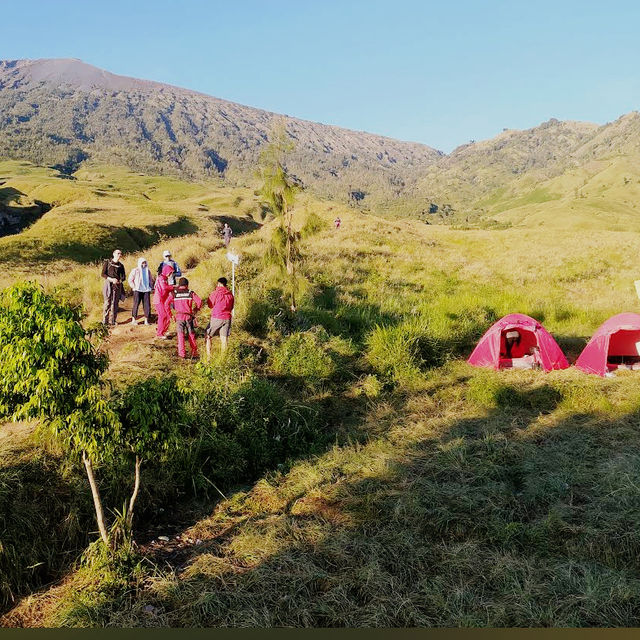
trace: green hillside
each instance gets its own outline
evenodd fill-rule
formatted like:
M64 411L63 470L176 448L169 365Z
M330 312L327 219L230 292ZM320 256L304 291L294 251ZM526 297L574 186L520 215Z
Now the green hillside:
M94 262L107 257L116 245L128 253L152 246L162 238L178 237L204 230L212 231L221 225L221 216L232 215L241 229L257 227L261 213L253 193L243 188L221 188L216 182L190 183L167 177L148 177L134 173L125 168L90 165L70 177L53 170L38 168L25 161L0 161L0 193L19 194L27 211L35 200L46 204L48 211L21 233L0 237L0 252L13 268L27 272L67 270L72 264ZM6 271L0 279L6 281Z
M640 155L617 155L593 162L579 169L568 170L558 177L538 183L533 189L526 191L518 189L519 185L504 191L493 200L482 203L488 217L516 225L558 228L625 230L640 230L640 212L637 207L640 196Z
M222 218L240 226L232 245L242 256L238 274L238 302L229 354L208 364L176 363L173 340L158 344L143 327L118 326L105 345L111 356L109 377L116 388L173 371L194 393L184 424L185 436L171 462L146 471L148 488L137 527L140 548L129 557L109 562L93 549L78 560L95 527L81 475L33 425L5 424L0 432L0 516L5 573L1 592L7 612L1 624L36 626L637 626L640 619L640 538L637 528L640 500L635 480L640 469L639 394L633 371L606 380L571 369L552 373L478 370L464 363L474 344L493 321L507 313L522 311L542 321L573 361L601 321L618 312L639 310L634 288L640 239L636 231L588 203L628 197L630 225L635 179L632 158L550 178L528 201L525 192L504 190L484 207L515 226L501 230L459 229L408 220L393 221L301 194L296 209L296 226L303 231L299 312L288 315L278 269L266 258L274 222L263 217L252 192L136 175L122 169L86 168L70 183L83 193L49 212L25 232L2 240L7 250L28 235L43 244L66 230L65 219L82 220L80 208L104 206L104 219L88 217L87 234L77 262L56 250L37 259L16 250L5 280L28 273L86 307L90 319L98 317L101 301L97 263L86 263L92 251L110 252L93 228L116 215L143 230L161 221L185 218L197 229L181 228L177 236L126 248L128 270L142 253L158 258L167 244L187 271L193 289L206 296L218 276L229 271L217 230ZM35 169L32 178L15 176L25 194L66 182ZM120 508L122 478L103 472L102 480L111 508ZM552 223L552 207L577 223L542 234L537 222ZM343 219L339 232L330 224L337 214ZM19 521L14 513L40 514ZM48 216L60 223L43 228Z
M424 144L400 141L370 133L350 130L277 114L169 85L119 76L74 59L42 59L38 60L0 60L0 156L18 158L57 167L64 173L72 173L85 161L121 165L143 172L179 176L188 179L224 180L229 185L252 184L259 155L269 141L278 122L284 122L290 137L297 144L289 159L289 170L315 192L344 202L366 200L367 205L392 198L407 185L414 184L424 168L441 158L442 153Z

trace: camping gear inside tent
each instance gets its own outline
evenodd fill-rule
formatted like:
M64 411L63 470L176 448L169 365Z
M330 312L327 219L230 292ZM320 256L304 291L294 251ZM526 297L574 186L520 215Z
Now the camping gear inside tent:
M537 320L523 314L510 314L499 320L487 330L467 361L475 366L497 369L506 368L526 368L539 367L546 371L568 368L568 363L562 351L554 339Z
M585 347L575 364L576 367L588 373L592 373L604 376L609 372L616 369L640 369L640 315L635 313L621 313L610 318L601 325Z

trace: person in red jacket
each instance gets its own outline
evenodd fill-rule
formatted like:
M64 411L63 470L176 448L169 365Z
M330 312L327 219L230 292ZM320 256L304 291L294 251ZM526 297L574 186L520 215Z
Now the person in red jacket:
M177 334L178 354L180 358L185 358L185 333L188 337L192 358L198 357L197 344L195 334L195 314L202 306L203 302L193 291L189 290L189 283L187 278L181 277L178 281L178 285L175 290L169 293L165 305L165 310L170 316L172 307L176 313L176 322Z
M227 279L223 277L218 279L216 288L210 295L207 300L207 305L211 310L211 318L206 330L206 347L207 357L209 358L211 354L211 338L217 334L220 336L221 348L221 352L226 349L231 329L231 321L234 304L234 297L227 287Z
M153 301L158 316L156 337L160 339L167 339L166 333L169 327L170 321L170 316L165 307L166 301L169 294L174 288L168 282L168 277L174 272L173 265L167 264L163 268L155 283Z

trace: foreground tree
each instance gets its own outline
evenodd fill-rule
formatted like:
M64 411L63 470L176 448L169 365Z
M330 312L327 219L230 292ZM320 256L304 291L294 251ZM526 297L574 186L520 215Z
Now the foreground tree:
M299 188L294 180L287 170L285 162L286 155L293 150L294 146L286 131L284 123L280 122L274 127L270 142L260 156L259 173L263 183L260 192L273 213L280 221L280 225L272 237L271 255L287 275L291 311L296 312L296 264L300 258L298 247L299 234L293 229L293 217L295 196Z
M100 536L105 544L110 545L99 488L95 478L94 465L108 460L115 454L114 445L118 441L120 426L119 418L104 397L102 375L109 363L105 355L98 353L92 341L96 334L84 329L80 322L82 315L79 308L45 293L42 287L34 283L18 283L0 292L0 415L14 420L37 419L50 426L57 438L72 456L82 460L91 489Z
M101 540L110 548L125 540L132 527L135 506L141 483L141 466L144 460L160 461L177 442L182 395L173 376L161 379L152 379L133 385L118 396L106 396L102 375L108 366L107 357L98 352L92 340L96 337L94 332L83 329L81 309L46 293L38 284L20 283L0 292L0 416L16 420L37 418L50 427L58 440L72 457L82 461L89 481ZM134 455L134 486L124 519L125 532L114 531L115 537L109 536L102 500L94 469L95 464L113 463L130 455Z
M156 464L167 458L174 446L178 444L180 430L179 426L182 409L183 394L178 387L178 382L174 375L162 378L151 378L133 385L125 390L119 401L122 429L120 435L120 443L124 452L134 458L134 483L132 492L126 511L125 523L127 528L127 534L132 531L136 501L138 497L141 483L141 467L144 462L152 460Z

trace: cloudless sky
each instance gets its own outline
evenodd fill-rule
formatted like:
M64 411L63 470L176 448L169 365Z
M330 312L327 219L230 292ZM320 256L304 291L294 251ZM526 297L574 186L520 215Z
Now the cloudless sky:
M208 0L0 0L0 59L73 57L119 74L165 82L256 107L307 119L424 143L447 152L471 140L491 138L505 128L527 129L551 118L605 123L640 107L640 3L632 1L507 0L369 0Z

